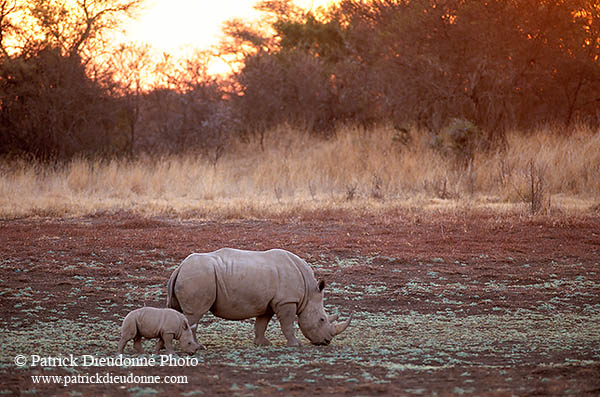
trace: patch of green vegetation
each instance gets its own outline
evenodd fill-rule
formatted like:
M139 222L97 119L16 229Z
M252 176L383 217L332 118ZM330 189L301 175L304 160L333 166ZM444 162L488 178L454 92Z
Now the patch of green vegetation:
M160 391L153 388L147 387L134 386L134 387L128 389L128 392L130 392L132 396L138 396L155 395L160 393Z
M349 258L341 258L337 256L332 259L329 258L324 255L320 255L318 259L314 259L309 262L311 267L320 272L328 272L333 271L336 269L341 269L350 267L361 266L370 266L377 257L371 256L364 256Z
M16 292L12 295L17 298L26 296L27 297L31 297L33 296L33 292L32 287L28 287L30 286L16 290Z
M186 397L191 396L204 395L205 393L203 391L199 390L193 390L193 391L181 393L181 395Z

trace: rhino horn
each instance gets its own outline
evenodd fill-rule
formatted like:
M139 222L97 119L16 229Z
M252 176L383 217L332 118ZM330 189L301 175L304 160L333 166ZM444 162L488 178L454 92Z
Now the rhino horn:
M332 315L328 317L329 322L332 323L337 320L339 316L337 315Z
M335 324L336 334L337 335L338 335L342 332L348 327L350 323L352 318L352 313L347 320L343 322L337 323Z

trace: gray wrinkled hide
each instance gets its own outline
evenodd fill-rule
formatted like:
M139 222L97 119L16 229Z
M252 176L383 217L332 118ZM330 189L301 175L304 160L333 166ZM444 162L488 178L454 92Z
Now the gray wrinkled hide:
M191 324L197 324L198 320L208 311L221 318L232 320L240 320L256 317L255 328L255 345L267 345L271 343L263 336L269 321L276 313L289 346L296 346L300 344L294 335L293 324L297 316L301 332L314 344L328 344L334 336L343 331L349 325L349 320L342 324L334 324L326 314L323 307L323 294L324 282L317 282L310 266L303 260L291 252L278 249L266 251L248 251L225 248L209 253L190 254L172 274L167 285L167 306L184 313Z
M142 353L141 342L142 337L150 339L159 338L156 345L155 354L164 346L169 354L173 354L172 341L174 339L180 340L181 348L188 353L193 354L199 347L195 340L186 317L176 310L165 308L144 307L132 311L127 315L123 321L121 329L121 336L118 351L121 355L125 346L129 340L134 339L134 347L140 353Z

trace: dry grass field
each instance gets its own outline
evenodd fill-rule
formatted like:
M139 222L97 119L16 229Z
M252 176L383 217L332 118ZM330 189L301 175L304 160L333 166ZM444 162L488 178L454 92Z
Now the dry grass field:
M134 159L93 160L77 159L60 166L48 167L22 160L4 162L0 167L0 218L9 219L35 216L72 217L129 211L145 216L172 216L188 218L244 219L291 215L337 208L354 209L370 213L397 208L448 209L492 208L502 212L543 213L580 213L597 212L600 193L600 133L581 128L573 130L569 136L560 135L549 128L527 134L508 133L506 149L477 154L469 166L461 166L451 157L445 157L431 147L429 135L415 130L411 131L412 142L406 146L394 139L395 130L386 126L367 130L349 127L342 129L332 138L324 140L299 131L281 127L266 134L263 148L256 142L233 142L216 164L203 157L190 155L152 156L147 155Z

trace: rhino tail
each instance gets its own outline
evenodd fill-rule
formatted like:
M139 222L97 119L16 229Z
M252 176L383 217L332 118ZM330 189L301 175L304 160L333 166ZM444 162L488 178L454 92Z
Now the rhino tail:
M171 308L180 312L182 312L181 306L175 294L175 286L180 269L179 267L174 270L169 279L167 285L167 308Z

